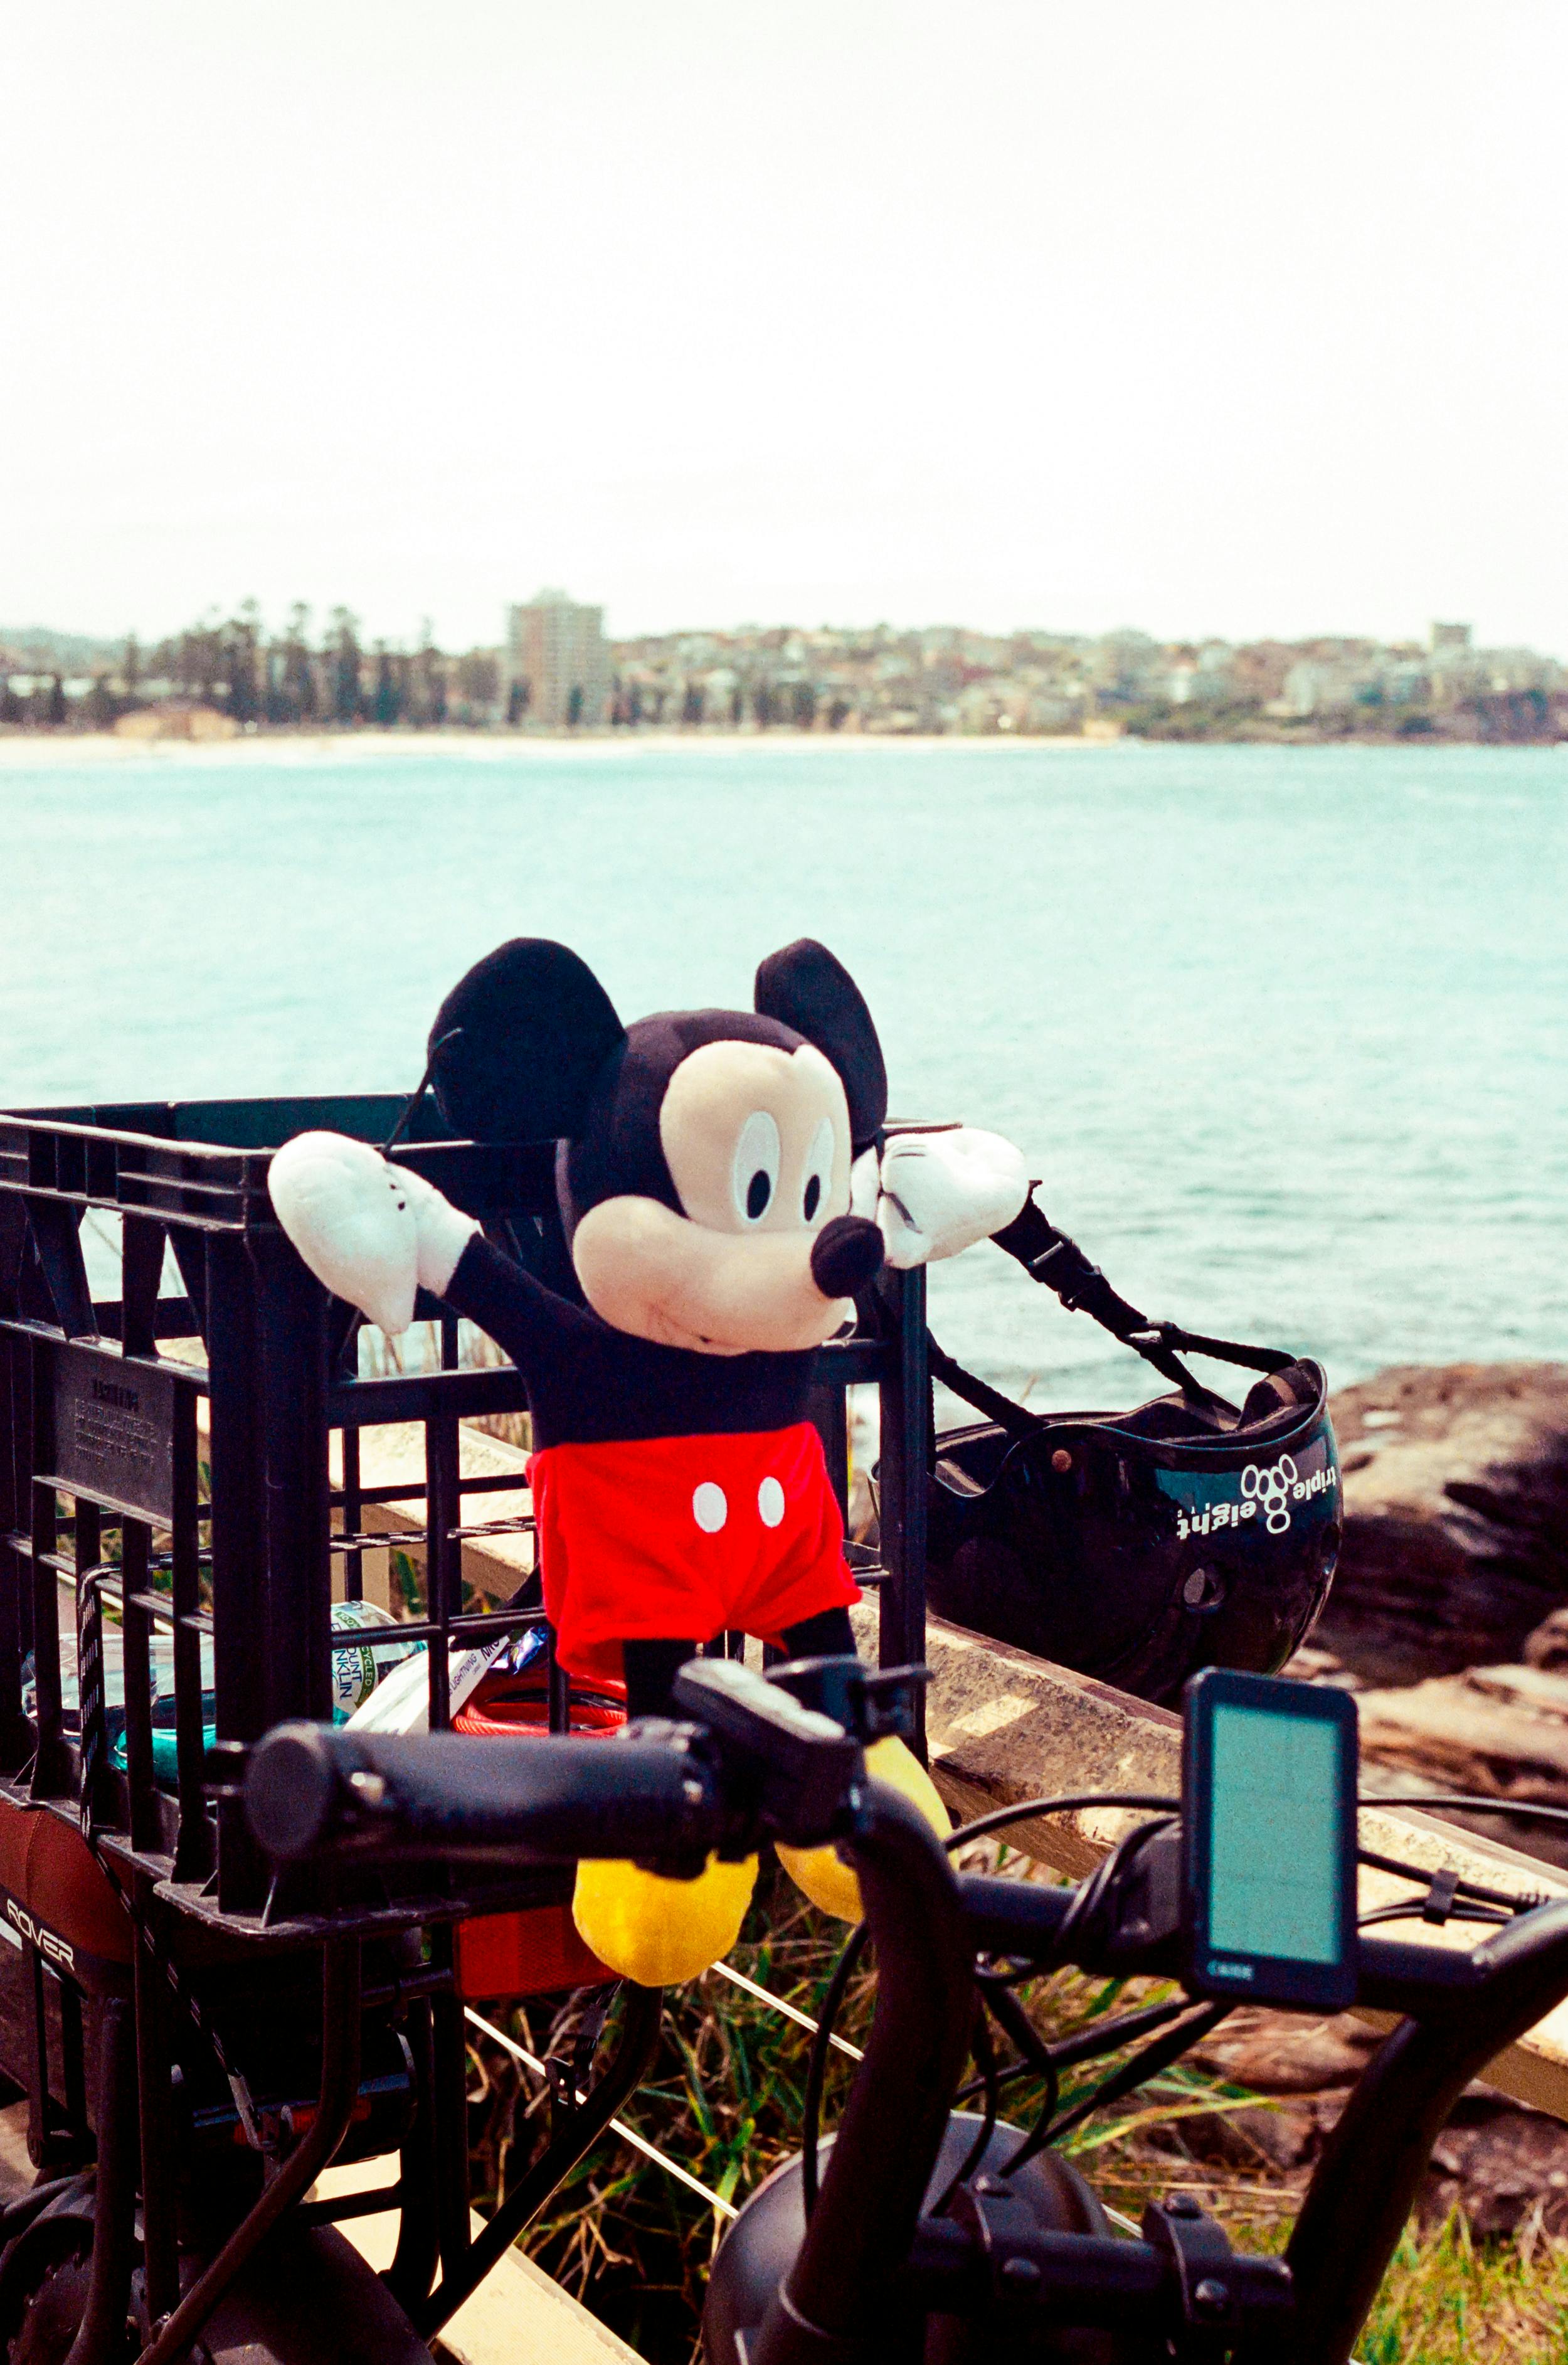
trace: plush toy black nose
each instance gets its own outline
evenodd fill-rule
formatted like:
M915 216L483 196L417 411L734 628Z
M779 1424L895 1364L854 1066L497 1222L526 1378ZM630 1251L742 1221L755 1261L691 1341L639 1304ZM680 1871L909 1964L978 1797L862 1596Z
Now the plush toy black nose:
M811 1259L812 1276L818 1289L829 1299L852 1297L875 1276L883 1261L883 1239L876 1224L855 1216L834 1217L825 1225L813 1244Z

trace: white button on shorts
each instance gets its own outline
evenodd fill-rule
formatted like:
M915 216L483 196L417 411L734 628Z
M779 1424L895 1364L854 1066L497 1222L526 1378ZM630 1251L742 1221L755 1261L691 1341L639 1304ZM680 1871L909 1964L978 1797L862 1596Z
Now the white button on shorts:
M694 1520L703 1532L712 1534L722 1530L728 1516L728 1502L722 1488L715 1482L702 1482L694 1490L691 1505Z
M759 1516L764 1525L771 1529L778 1527L783 1519L786 1508L786 1498L782 1485L776 1477L769 1475L763 1479L758 1486L757 1504Z

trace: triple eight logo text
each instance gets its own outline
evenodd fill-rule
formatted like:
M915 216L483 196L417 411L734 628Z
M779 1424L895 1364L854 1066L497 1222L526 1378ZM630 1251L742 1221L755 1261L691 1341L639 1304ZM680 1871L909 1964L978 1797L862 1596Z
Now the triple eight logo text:
M1200 1511L1178 1508L1178 1540L1206 1536L1261 1516L1270 1533L1282 1535L1292 1527L1292 1507L1335 1489L1338 1472L1329 1464L1303 1478L1293 1458L1286 1452L1271 1468L1249 1467L1240 1474L1240 1499L1209 1505Z

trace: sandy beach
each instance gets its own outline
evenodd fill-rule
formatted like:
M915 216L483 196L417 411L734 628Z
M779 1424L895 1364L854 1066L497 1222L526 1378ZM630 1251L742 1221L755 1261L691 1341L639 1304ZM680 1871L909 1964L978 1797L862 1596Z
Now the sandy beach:
M1106 746L1137 744L1079 736L916 734L764 731L564 731L560 733L454 730L386 732L367 729L331 733L253 732L224 739L125 738L112 733L0 732L0 772L75 768L85 765L143 768L151 764L201 769L261 763L270 768L435 758L481 764L622 758L641 749L679 752L693 758L747 750L831 755L851 749L902 754L957 753L1101 752Z

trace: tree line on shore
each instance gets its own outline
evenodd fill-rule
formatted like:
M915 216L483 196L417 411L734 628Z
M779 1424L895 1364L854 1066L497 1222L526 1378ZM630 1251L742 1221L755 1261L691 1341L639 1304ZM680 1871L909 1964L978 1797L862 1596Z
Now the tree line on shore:
M127 714L149 706L184 701L228 717L240 727L429 727L492 722L502 701L501 667L495 651L478 650L454 656L436 648L428 627L412 651L362 641L358 619L345 607L333 608L319 636L312 635L310 610L297 602L281 631L267 635L256 602L246 602L231 618L208 620L144 648L133 633L112 663L99 662L70 685L63 667L34 669L20 689L12 672L0 663L0 724L107 729Z

